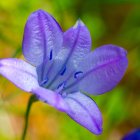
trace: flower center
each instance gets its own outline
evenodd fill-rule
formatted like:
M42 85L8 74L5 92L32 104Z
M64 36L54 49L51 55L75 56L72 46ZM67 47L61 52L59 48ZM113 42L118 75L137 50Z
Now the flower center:
M69 87L77 80L83 75L83 72L79 70L78 71L73 68L72 68L66 64L64 60L59 61L55 61L55 59L53 59L53 50L51 50L50 53L49 58L43 62L40 66L37 67L38 79L39 85L45 88L48 88L52 90L58 90L62 92L63 91L67 92L67 87ZM78 90L78 87L74 85L74 86L71 87L71 89L69 88L69 92L72 92Z

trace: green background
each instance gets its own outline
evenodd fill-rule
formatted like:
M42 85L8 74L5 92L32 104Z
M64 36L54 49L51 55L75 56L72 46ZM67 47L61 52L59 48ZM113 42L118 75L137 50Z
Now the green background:
M138 0L0 0L0 58L16 57L23 58L21 50L22 36L23 36L24 26L29 15L34 11L38 9L44 9L53 15L61 25L64 31L73 26L79 17L86 25L90 31L92 39L92 49L104 44L115 44L124 47L128 52L129 65L126 73L120 84L111 91L103 95L97 96L92 96L97 103L103 115L103 133L99 137L93 134L70 119L66 114L59 112L55 109L44 103L40 102L35 103L32 108L29 121L29 127L27 135L27 140L120 140L125 134L134 129L140 127L140 1ZM0 75L0 140L19 140L21 135L24 122L24 115L28 99L31 95L22 91Z

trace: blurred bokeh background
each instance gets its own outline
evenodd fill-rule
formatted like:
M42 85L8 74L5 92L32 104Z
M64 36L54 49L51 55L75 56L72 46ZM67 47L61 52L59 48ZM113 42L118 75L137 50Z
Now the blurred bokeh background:
M53 15L61 25L64 31L66 30L74 24L79 17L87 26L91 33L92 39L92 49L104 44L115 44L124 47L128 52L129 66L124 77L117 87L111 91L101 96L92 96L97 103L103 115L103 128L104 130L102 135L98 136L92 134L87 130L76 123L63 113L60 112L46 104L41 102L38 102L33 105L30 114L29 123L29 127L27 135L27 140L120 140L127 133L133 129L140 127L140 1L138 0L65 0L0 0L0 58L15 57L22 58L21 45L24 27L26 21L30 13L38 9L44 9ZM24 92L16 87L10 82L1 76L0 77L0 140L19 140L22 132L26 107L30 94Z

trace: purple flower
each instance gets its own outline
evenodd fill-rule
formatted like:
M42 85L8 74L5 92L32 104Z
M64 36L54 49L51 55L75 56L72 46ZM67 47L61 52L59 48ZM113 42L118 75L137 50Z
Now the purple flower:
M7 78L12 82L18 87L27 92L29 92L37 96L38 99L49 104L57 109L66 113L74 120L78 123L86 128L93 133L98 135L102 133L102 119L101 114L95 102L89 97L82 93L89 93L87 94L97 95L102 94L110 90L115 87L122 78L126 70L128 64L127 57L126 58L127 52L123 48L113 45L105 45L94 50L94 52L91 51L91 39L90 34L87 28L82 21L78 20L74 26L69 29L65 32L62 31L59 25L56 21L51 15L46 12L42 10L38 10L30 15L25 26L25 28L22 46L23 53L26 61L20 60L15 58L1 59L0 62L0 74Z
M137 129L136 129L132 131L122 138L122 140L140 140L140 128L139 128Z

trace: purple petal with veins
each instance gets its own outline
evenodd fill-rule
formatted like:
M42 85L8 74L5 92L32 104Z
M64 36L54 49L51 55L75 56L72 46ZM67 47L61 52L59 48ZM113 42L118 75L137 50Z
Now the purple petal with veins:
M75 92L77 93L69 94L65 97L65 101L66 101L70 108L71 109L66 112L72 119L73 119L78 123L83 126L89 130L93 133L98 135L102 133L102 117L100 112L96 104L92 99L85 95L79 92Z
M23 53L25 57L29 62L30 63L36 66L37 66L42 63L45 59L50 59L50 53L54 55L58 54L57 53L61 48L63 39L62 35L62 31L59 25L53 17L48 13L42 10L38 10L30 15L25 26L23 41ZM52 58L52 55L51 56Z
M72 83L69 84L66 88L66 90L78 85L80 90L84 92L96 95L97 94L101 94L111 90L113 88L119 83L123 76L126 70L128 63L127 56L126 58L127 53L126 52L123 48L113 45L106 45L96 49L88 55L78 64L80 66L78 67L83 73L83 75Z
M0 62L0 74L7 78L8 79L12 82L18 87L25 91L29 92L34 88L39 87L37 79L37 75L35 67L34 67L28 63L22 60L21 60L14 58L10 58L6 59L1 59Z

